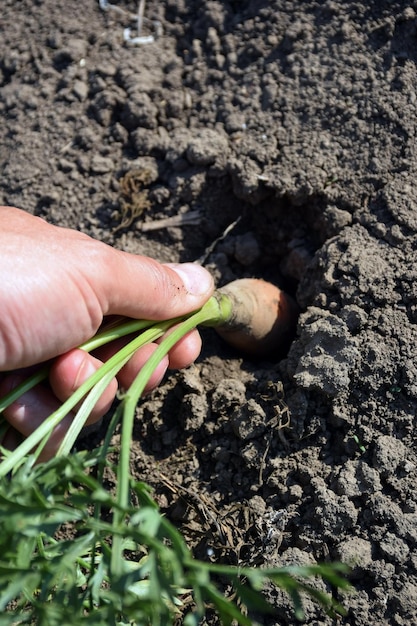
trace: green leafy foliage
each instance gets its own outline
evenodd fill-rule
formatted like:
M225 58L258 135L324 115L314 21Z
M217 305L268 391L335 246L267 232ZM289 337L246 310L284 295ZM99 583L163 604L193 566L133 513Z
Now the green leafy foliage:
M168 351L183 335L200 323L215 323L231 313L226 302L212 299L203 309L183 319L176 329L163 340L131 386L112 418L103 446L91 452L70 453L70 447L107 382L140 346L161 336L176 320L161 323L127 322L94 338L83 349L90 349L132 332L132 323L141 333L110 360L13 452L3 451L4 457L0 465L0 626L27 624L51 626L124 626L165 626L182 623L186 626L198 626L208 609L215 611L224 625L251 626L250 612L273 613L262 592L266 582L273 583L288 593L293 602L296 617L301 618L303 594L312 597L331 615L344 612L329 590L347 590L346 567L337 564L282 568L255 568L230 566L195 559L181 534L159 511L148 486L131 477L129 466L135 407L153 370ZM56 457L48 462L35 464L37 456L53 427L84 397L82 404ZM118 463L110 468L117 476L116 493L107 489L104 477L109 458L111 436L119 422L123 427ZM0 401L0 411L23 392L38 382L48 374L43 370ZM329 593L325 593L313 583L317 576L327 584ZM232 595L226 595L223 586L224 581L234 589Z
M245 611L274 612L262 596L262 588L266 580L273 581L290 594L300 616L302 592L312 596L330 613L343 610L329 596L305 581L319 575L334 587L347 589L342 566L320 566L269 569L241 568L196 560L186 545L181 534L160 514L145 484L133 480L132 487L139 504L125 508L122 522L107 521L109 509L118 509L116 497L104 489L100 469L102 449L89 453L77 453L34 466L25 464L11 477L2 477L0 486L0 624L47 624L53 626L88 624L102 624L169 625L181 616L185 624L198 624L209 606L214 607L224 625L235 623L248 626L252 623ZM112 544L116 536L122 540L123 552L120 566L115 572L111 566ZM235 590L234 599L224 596L218 577L230 580ZM185 605L182 598L191 596L193 600Z

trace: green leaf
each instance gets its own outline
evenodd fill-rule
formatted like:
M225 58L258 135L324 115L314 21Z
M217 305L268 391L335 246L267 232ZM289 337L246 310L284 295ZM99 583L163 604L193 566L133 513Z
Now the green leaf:
M242 626L251 626L252 624L251 619L244 615L239 609L235 603L228 599L221 593L217 589L214 585L210 583L201 590L208 600L213 603L214 607L218 614L224 626L232 626L233 621L235 620Z
M268 603L259 589L254 589L250 587L248 583L242 583L234 584L239 598L241 600L248 610L255 610L264 614L269 614L274 612L273 607Z

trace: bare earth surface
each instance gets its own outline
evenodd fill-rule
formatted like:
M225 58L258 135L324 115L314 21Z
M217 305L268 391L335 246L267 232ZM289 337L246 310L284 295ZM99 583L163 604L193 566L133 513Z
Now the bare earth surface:
M417 4L416 0L326 0L155 0L146 2L147 32L161 31L155 43L132 47L123 42L123 28L135 25L126 13L101 10L96 0L3 0L0 18L0 203L19 206L56 224L77 228L119 248L169 261L200 259L213 273L219 285L239 277L258 276L277 282L296 296L302 311L297 334L286 358L254 363L229 349L213 332L204 329L204 352L196 365L172 376L139 407L132 463L136 475L152 484L161 507L184 532L199 557L260 565L342 560L354 564L352 579L357 593L343 599L349 615L338 623L352 626L417 625L417 511L415 422L417 401L417 267L416 118ZM294 624L287 598L270 590L278 614L262 624ZM314 604L306 603L306 624L327 625L332 623ZM156 220L181 216L191 224L155 224ZM125 12L137 10L134 0L114 0Z

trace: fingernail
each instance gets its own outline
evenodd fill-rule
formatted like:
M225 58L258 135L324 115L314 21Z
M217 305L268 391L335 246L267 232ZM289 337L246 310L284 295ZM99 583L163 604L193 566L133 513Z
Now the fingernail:
M181 264L168 264L180 277L183 282L185 287L190 294L197 296L205 295L213 290L213 279L209 272L199 265L192 263L185 263Z
M73 385L73 389L76 390L91 376L96 372L98 368L97 368L89 355L87 355L82 362L77 373L76 378Z

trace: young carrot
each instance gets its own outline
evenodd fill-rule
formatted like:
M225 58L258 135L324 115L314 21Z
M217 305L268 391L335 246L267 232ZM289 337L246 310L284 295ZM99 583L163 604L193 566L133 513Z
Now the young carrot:
M231 304L231 311L229 319L214 326L217 333L230 345L243 352L256 357L279 356L285 353L295 333L299 311L296 302L288 295L274 285L261 279L239 279L228 284L217 291L227 297Z

